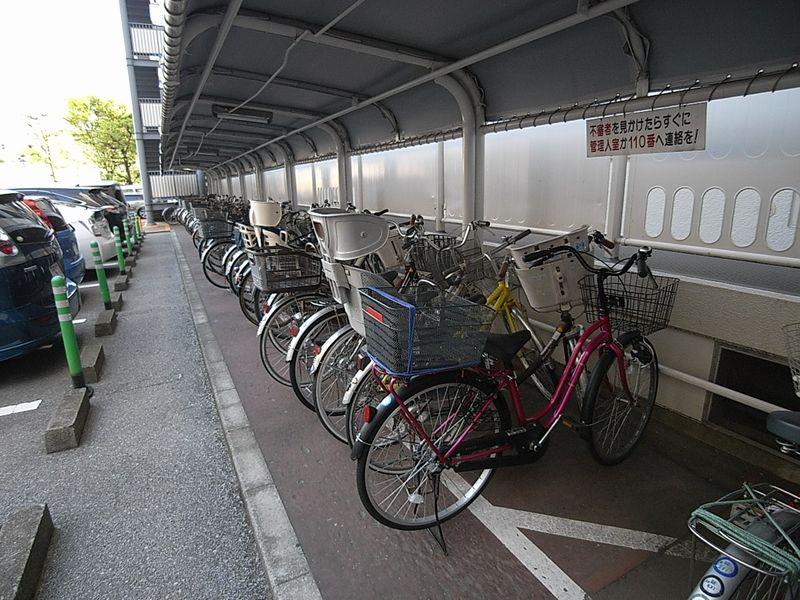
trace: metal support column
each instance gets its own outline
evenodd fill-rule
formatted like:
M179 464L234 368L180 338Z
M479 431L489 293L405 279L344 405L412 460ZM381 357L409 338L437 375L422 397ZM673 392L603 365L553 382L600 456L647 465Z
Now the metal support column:
M608 191L607 208L605 219L605 234L616 243L621 239L626 181L626 176L628 161L628 156L615 156L611 159ZM612 251L613 256L619 256L619 244Z
M356 198L356 206L359 211L363 211L364 207L364 200L363 177L363 164L362 155L359 154L357 158L358 174L358 194Z
M329 123L319 125L321 129L330 135L336 147L339 196L339 207L346 208L348 204L352 202L352 176L349 157L345 138L340 131Z
M459 82L449 75L435 79L435 83L447 89L457 102L462 116L462 144L464 200L462 222L466 224L471 222L477 218L476 202L477 140L477 127L475 110L471 98Z
M201 195L206 195L207 191L207 187L205 175L202 170L196 170L195 174L197 182L198 194Z
M143 125L136 81L130 27L128 22L126 0L119 0L120 17L121 21L131 101L131 109L133 121L133 130L141 179L143 199L145 205L146 221L147 225L155 225L152 197L145 155L145 147L143 135Z
M246 188L245 171L245 165L243 161L237 161L235 164L240 185L241 197L245 200L249 200Z
M437 164L436 175L437 191L435 201L435 227L437 232L445 232L444 220L445 212L445 163L444 142L441 141L437 143Z

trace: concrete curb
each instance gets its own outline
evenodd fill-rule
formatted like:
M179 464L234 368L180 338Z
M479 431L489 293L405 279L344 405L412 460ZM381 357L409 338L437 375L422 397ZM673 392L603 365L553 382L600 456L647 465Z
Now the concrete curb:
M83 366L83 372L86 383L97 383L100 378L105 358L103 345L92 343L83 348L81 352L81 363Z
M0 599L9 600L26 600L34 598L49 547L53 529L53 525L47 504L35 504L19 510L11 515L0 531Z
M273 600L313 600L323 598L311 573L307 561L260 449L212 330L185 257L180 247L175 233L171 232L172 241L197 335L210 381L225 438L239 483L240 491L271 589Z
M70 389L65 394L51 418L44 434L45 449L48 454L78 447L90 408L89 398L90 394L89 388Z
M112 292L110 295L110 300L111 306L114 310L119 311L121 310L124 302L122 292Z
M116 311L113 309L105 309L98 314L95 320L94 327L94 334L96 338L113 334L115 330L117 322Z
M120 275L116 277L113 283L113 291L116 292L123 291L127 290L128 286L129 276L127 275Z

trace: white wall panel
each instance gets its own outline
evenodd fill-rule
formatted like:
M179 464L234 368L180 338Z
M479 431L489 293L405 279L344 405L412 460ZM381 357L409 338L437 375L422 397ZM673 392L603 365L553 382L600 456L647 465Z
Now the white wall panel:
M232 182L230 194L234 196L241 197L242 194L240 178L236 175L232 175L229 181Z
M284 168L280 167L265 171L263 175L264 191L266 196L277 202L289 201L286 191Z
M708 105L707 149L703 151L635 156L630 158L626 203L626 236L663 242L800 258L800 243L796 238L800 202L795 200L800 189L800 90L795 90L713 101ZM647 198L656 187L665 191L665 207L648 208ZM659 228L653 222L663 220Z
M567 230L586 224L603 229L611 158L586 158L585 141L585 125L583 120L486 135L485 217L495 223L558 230Z
M245 176L245 182L246 194L248 199L257 199L255 183L256 181L256 173L246 173Z
M365 155L361 156L363 171L361 178L363 185L364 208L373 211L388 209L392 212L403 214L421 214L427 218L432 219L435 213L436 189L436 144L425 145ZM356 167L354 171L354 180L358 180Z

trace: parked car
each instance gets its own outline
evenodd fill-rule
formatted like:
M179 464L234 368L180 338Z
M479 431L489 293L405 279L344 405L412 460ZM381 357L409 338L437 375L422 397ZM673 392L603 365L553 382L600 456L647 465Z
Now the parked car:
M121 186L126 201L130 208L135 211L141 219L145 219L146 215L143 191L141 185L129 185ZM178 200L173 198L161 198L157 199L153 198L153 204L154 218L157 220L162 220L162 213L168 207L177 205Z
M66 276L76 283L81 283L85 275L85 259L79 249L75 232L74 226L67 222L51 200L44 196L24 196L22 200L42 221L54 231L63 255L62 264Z
M22 355L57 339L61 333L50 281L54 275L63 275L61 250L52 230L41 222L31 210L22 202L22 196L16 192L0 190L0 361ZM71 313L76 316L80 308L80 296L77 284L68 279L67 292Z
M92 255L90 245L91 241L98 241L101 257L104 262L112 259L116 256L115 242L106 215L106 209L99 199L82 190L77 191L67 190L26 188L15 190L30 196L43 196L52 201L64 217L66 221L74 227L80 253L85 259L90 260Z
M110 228L119 227L120 237L125 240L123 221L128 212L128 208L125 202L105 193L102 188L90 187L48 187L28 188L12 188L25 194L44 195L49 197L53 194L57 194L63 199L70 200L74 202L102 209L104 218L108 221Z

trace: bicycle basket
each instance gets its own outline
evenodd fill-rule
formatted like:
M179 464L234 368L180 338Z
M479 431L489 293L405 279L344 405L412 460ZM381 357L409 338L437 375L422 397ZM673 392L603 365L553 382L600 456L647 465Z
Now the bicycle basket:
M604 283L608 307L608 312L614 332L619 333L636 330L647 336L668 326L679 283L679 279L662 276L653 276L658 287L654 287L650 278L640 278L637 273L627 273L619 277L608 277ZM579 283L587 320L592 321L599 319L598 292L597 281L595 275L586 275Z
M788 361L796 395L800 398L800 323L784 325L783 329Z
M407 377L420 374L469 366L477 364L480 360L488 334L488 308L428 286L421 286L407 294L375 288L360 289L363 311L368 354L386 373Z
M207 220L220 220L225 221L225 213L219 210L206 207L201 207L193 206L192 211L195 218L200 221Z
M199 237L203 239L218 238L227 238L233 236L234 225L224 220L198 220L199 225L198 230Z
M444 251L457 243L456 237L446 234L434 233L427 234L422 238L415 240L411 250L411 255L417 270L424 276L428 276L443 288L447 285L443 274L455 265L454 255Z
M264 293L273 293L296 292L315 290L320 286L322 273L320 259L302 251L277 246L267 247L258 251L251 250L247 251L252 267L253 284Z

